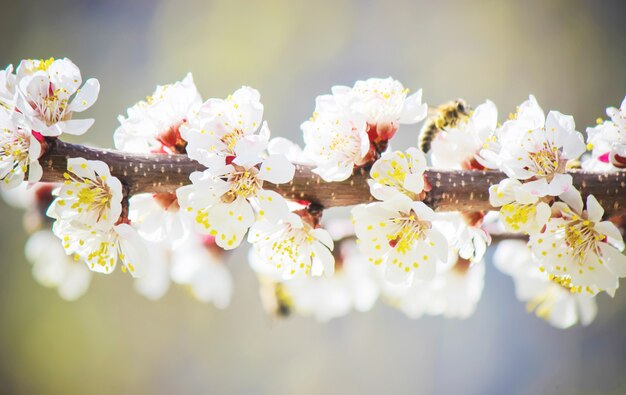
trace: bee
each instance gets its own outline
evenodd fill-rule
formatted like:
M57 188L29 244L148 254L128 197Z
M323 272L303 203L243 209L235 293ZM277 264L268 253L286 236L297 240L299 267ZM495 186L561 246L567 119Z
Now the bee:
M420 133L419 142L419 147L424 153L428 153L431 147L431 143L440 131L456 126L459 122L467 119L470 114L470 108L466 102L462 99L458 99L453 101L443 104L433 110L433 114L428 119L425 123Z
M291 296L283 284L279 282L272 281L268 279L261 279L260 290L262 304L267 313L275 317L282 318L290 317L294 307L293 301Z

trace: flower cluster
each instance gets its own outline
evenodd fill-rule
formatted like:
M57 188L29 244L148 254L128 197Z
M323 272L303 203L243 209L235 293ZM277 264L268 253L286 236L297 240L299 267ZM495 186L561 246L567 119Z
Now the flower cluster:
M55 140L64 133L80 136L92 126L94 120L73 118L93 105L100 91L97 79L82 80L80 71L69 59L23 60L15 70L10 66L0 72L0 184L6 201L26 209L25 224L30 235L25 254L33 266L33 276L45 286L55 288L62 298L73 301L86 292L94 273L112 273L118 265L133 276L136 291L150 299L160 299L174 282L187 288L197 299L225 309L233 294L233 279L225 264L229 251L249 241L249 264L259 277L262 301L268 312L281 316L294 312L326 321L352 311L368 311L379 298L414 319L428 314L463 319L475 312L484 288L486 250L497 231L521 233L528 241L503 241L494 255L495 266L514 279L516 294L538 316L561 328L592 322L597 312L595 295L603 291L613 296L626 272L626 258L618 219L604 220L604 210L595 196L586 194L585 203L570 170L579 167L590 171L614 172L626 167L626 97L620 108L607 108L608 119L587 130L587 141L577 130L572 117L553 110L546 114L532 95L501 125L496 105L488 100L473 109L461 98L433 109L430 118L420 90L410 95L401 83L391 78L358 81L352 86L334 86L329 94L317 97L312 117L301 125L304 148L282 137L271 139L259 91L245 85L224 99L211 98L203 101L190 73L181 81L157 87L151 95L128 108L113 136L116 148L130 158L138 154L156 161L190 158L200 165L178 189L135 194L126 170L107 165L106 156L85 148L80 157L70 157L59 184L42 183L41 157L62 143ZM428 169L429 165L441 170L456 170L475 175L499 170L507 176L489 188L489 201L499 214L461 207L459 212L438 213L427 205L437 200L429 193L442 185L444 172ZM314 190L313 183L346 181L336 187L344 189L366 174L371 202L350 208L351 222L322 206L314 191L296 190L304 184ZM417 145L403 150L390 150L390 142L401 126L423 122Z

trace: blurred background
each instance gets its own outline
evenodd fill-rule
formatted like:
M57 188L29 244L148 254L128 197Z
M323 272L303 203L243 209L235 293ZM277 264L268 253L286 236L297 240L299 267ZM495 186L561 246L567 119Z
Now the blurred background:
M619 106L626 92L626 3L622 1L563 0L547 1L340 1L183 1L35 1L3 2L0 29L0 67L27 58L69 57L81 68L84 78L97 77L103 85L99 100L88 113L97 123L82 139L110 148L118 114L153 91L155 85L180 80L190 70L203 97L224 97L245 83L260 90L272 134L301 141L299 126L313 111L315 97L336 84L352 85L359 78L394 76L414 91L423 87L425 101L434 105L460 96L476 106L488 98L498 105L501 120L532 92L543 107L574 115L579 131L594 123L607 106ZM276 322L262 311L256 278L247 266L243 247L228 261L235 277L235 292L230 308L223 311L195 301L182 289L174 287L159 302L151 302L135 293L128 275L95 276L88 294L73 304L61 300L54 291L37 285L22 251L26 236L20 226L22 212L0 203L0 393L88 393L92 394L195 393L276 393L626 394L626 291L619 290L614 300L601 294L598 316L592 326L560 330L525 312L524 304L515 299L512 280L488 265L485 290L475 316L463 321L426 318L414 321L380 303L368 314L355 313L323 325L307 317ZM394 144L401 148L416 144L418 127L402 127Z

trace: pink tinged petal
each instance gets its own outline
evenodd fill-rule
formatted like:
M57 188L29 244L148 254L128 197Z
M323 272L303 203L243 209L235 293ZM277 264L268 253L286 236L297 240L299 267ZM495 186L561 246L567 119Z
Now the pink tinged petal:
M586 205L588 217L586 218L593 222L600 222L604 213L604 210L597 200L593 195L588 195Z
M315 255L312 261L317 261L321 264L324 273L327 277L331 276L334 272L334 265L335 263L334 258L330 250L320 243L314 243L312 246L312 250Z
M275 223L287 217L290 213L287 203L283 197L274 191L266 190L259 190L256 196L260 210L259 211L259 218L264 219L272 223Z
M610 156L611 152L610 151L598 156L598 160L603 163L610 163Z
M94 119L77 119L75 120L71 120L58 122L52 125L46 129L39 132L44 136L58 136L63 133L74 135L81 135L85 133L94 123Z
M276 184L282 184L292 181L295 174L295 166L283 155L277 154L279 155L270 155L261 165L258 177L266 181Z
M119 257L122 263L128 270L133 277L142 277L146 271L149 263L149 257L145 242L139 235L134 228L127 224L119 224L114 227L115 232L119 235L120 255Z
M231 203L219 203L209 209L208 216L208 220L212 229L216 232L215 239L217 245L227 250L233 249L240 245L248 229L254 222L254 213L249 203L243 197L239 197Z
M551 196L557 196L568 191L573 188L572 180L572 176L568 174L555 174L552 180L548 185L548 194Z
M599 246L606 264L614 275L621 278L626 276L626 256L621 253L616 249L606 243L600 243Z
M523 184L517 191L523 191L528 194L533 196L536 202L537 197L542 197L550 194L551 191L548 183L546 179L542 178L537 180L528 182ZM520 203L524 202L518 198L519 193L516 193L516 198Z
M83 86L78 92L72 101L68 108L68 111L75 112L81 112L87 109L93 105L97 99L99 94L100 86L99 82L96 78L92 78L87 80Z

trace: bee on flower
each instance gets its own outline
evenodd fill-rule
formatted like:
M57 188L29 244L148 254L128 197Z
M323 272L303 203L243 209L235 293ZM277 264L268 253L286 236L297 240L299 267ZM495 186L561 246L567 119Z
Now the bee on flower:
M605 121L599 120L599 124L595 127L591 128L587 128L587 148L591 150L591 155L582 162L582 168L586 170L595 171L615 171L621 168L626 168L626 96L619 109L614 107L607 108L606 112L610 119Z
M604 210L593 195L588 195L586 203L586 210L583 210L582 200L573 207L559 201L553 204L552 209L557 214L548 220L544 231L530 235L529 245L534 258L540 265L540 270L544 270L552 280L568 288L573 292L594 295L603 290L613 296L619 285L619 278L626 276L626 257L621 252L624 248L622 237L616 226L609 221L602 221Z
M95 102L98 96L100 87L98 80L93 78L89 79L81 86L82 80L79 68L67 58L56 60L52 58L46 60L23 60L19 65L16 72L16 81L17 91L15 99L15 108L24 115L24 119L28 127L43 136L50 136L55 137L65 133L75 135L80 135L86 132L94 123L94 119L72 119L73 114L82 112L91 107Z
M43 172L42 168L38 161L42 151L40 143L30 130L21 124L18 120L22 118L20 114L11 111L5 108L0 106L0 187L5 190L18 187L25 179L30 182L36 182L40 180Z
M500 242L493 256L494 265L502 272L511 276L514 282L516 295L519 300L527 303L526 307L529 312L534 311L537 316L547 321L552 325L562 329L570 327L579 322L583 325L589 325L594 319L597 313L597 305L594 297L586 293L572 292L567 283L563 284L550 280L549 275L540 269L539 263L532 258L531 251L525 242L517 240L506 240Z

